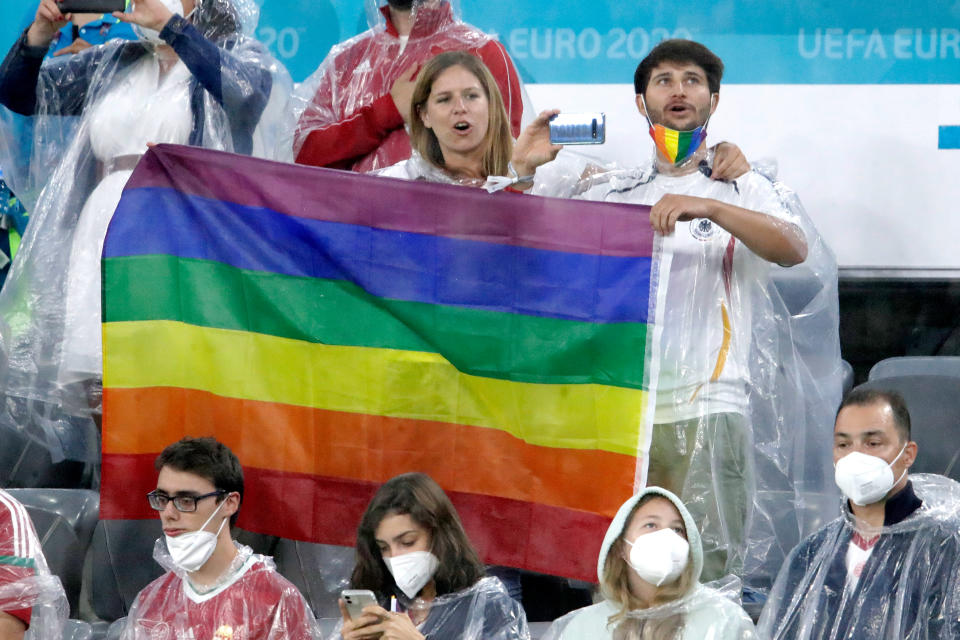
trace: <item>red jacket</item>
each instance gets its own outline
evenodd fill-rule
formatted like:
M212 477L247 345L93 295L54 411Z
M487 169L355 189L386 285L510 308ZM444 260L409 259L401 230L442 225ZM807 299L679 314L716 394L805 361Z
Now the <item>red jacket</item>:
M517 73L504 47L484 33L454 18L450 5L446 2L434 7L420 5L415 11L415 22L406 46L401 53L401 41L389 18L388 6L381 9L387 18L386 29L369 31L339 45L332 50L312 79L319 79L319 86L311 103L300 118L294 142L294 152L298 163L364 172L389 166L410 157L411 149L402 118L391 97L390 90L397 78L411 66L424 63L439 53L452 50L464 50L480 58L490 70L502 94L514 137L519 136L522 111L521 87Z

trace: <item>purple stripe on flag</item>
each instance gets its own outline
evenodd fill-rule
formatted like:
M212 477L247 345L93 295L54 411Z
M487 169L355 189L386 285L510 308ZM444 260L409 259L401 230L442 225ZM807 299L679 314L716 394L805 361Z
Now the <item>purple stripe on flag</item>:
M526 196L510 193L488 194L484 190L416 181L406 181L289 164L185 146L157 145L146 153L125 188L173 186L184 193L255 207L267 207L285 215L396 230L558 251L615 256L651 256L655 234L644 225L637 225L637 216L648 217L650 207Z

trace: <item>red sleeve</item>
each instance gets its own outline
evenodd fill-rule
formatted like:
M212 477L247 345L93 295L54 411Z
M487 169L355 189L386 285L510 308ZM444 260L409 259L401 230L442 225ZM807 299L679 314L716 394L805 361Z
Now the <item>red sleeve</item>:
M514 138L518 137L521 131L521 125L523 105L521 88L518 75L509 55L501 43L492 40L479 49L478 55L490 70L499 87L510 119L511 131Z
M7 597L0 599L0 610L16 617L29 626L32 611L30 607L23 608L24 600L30 601L35 596L28 594L22 597L15 593L16 587L9 586L36 573L33 556L40 548L32 523L24 507L7 493L0 490L0 587L12 590Z
M350 168L354 161L375 150L390 132L403 126L403 120L389 93L377 98L372 104L362 107L345 119L327 123L320 127L311 129L310 120L317 118L317 113L325 109L331 110L329 90L322 85L314 99L314 105L307 109L301 119L299 127L301 134L306 133L306 137L296 157L296 163L333 168Z

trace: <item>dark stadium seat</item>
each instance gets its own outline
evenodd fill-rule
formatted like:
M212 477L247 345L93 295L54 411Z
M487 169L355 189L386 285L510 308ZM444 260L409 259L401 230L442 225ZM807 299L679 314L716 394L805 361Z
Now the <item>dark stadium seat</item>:
M319 618L340 618L337 602L341 589L349 588L349 579L354 563L354 551L352 547L315 544L285 539L281 539L277 545L274 558L279 572L298 587L308 601L315 615Z
M913 440L917 442L919 451L911 473L935 473L945 475L960 481L960 377L928 375L911 375L907 376L886 377L869 381L856 388L862 388L894 390L902 393L911 416Z
M842 374L842 385L843 395L845 395L852 389L854 382L854 371L851 365L845 360L841 360Z
M0 426L0 487L51 487L78 488L85 485L84 479L85 463L66 459L55 464L48 449L22 432L5 426Z
M127 615L139 591L151 581L162 574L163 570L152 558L154 543L162 534L159 519L143 520L103 520L98 523L94 532L90 552L90 584L86 590L90 594L92 607L97 616L103 620L112 621Z
M66 592L72 615L77 617L84 559L98 519L99 496L95 491L80 489L10 489L7 491L25 506L34 524L48 565L51 571L59 577Z
M943 376L960 378L960 356L904 356L884 359L876 363L869 372L868 380L873 380L901 376Z
M91 640L93 637L93 632L90 624L83 621L70 619L72 620L67 620L61 637L64 640ZM27 637L29 638L29 633Z

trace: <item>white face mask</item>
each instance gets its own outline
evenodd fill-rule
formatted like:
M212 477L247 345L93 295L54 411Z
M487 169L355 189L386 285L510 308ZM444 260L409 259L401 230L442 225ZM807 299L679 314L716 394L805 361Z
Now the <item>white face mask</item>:
M217 513L226 501L224 500L204 523L198 531L189 532L174 536L165 535L167 548L175 565L188 572L198 571L207 561L213 553L216 547L219 534L228 518L224 518L216 533L210 532L204 529Z
M135 24L131 24L132 28L140 40L158 45L164 44L158 31ZM169 11L177 15L183 16L183 6L181 0L159 0Z
M658 586L672 582L680 577L689 562L689 542L671 529L661 529L655 532L638 536L633 542L624 539L631 548L628 562L640 578L649 583Z
M431 580L439 565L439 559L429 551L417 551L397 556L383 559L388 569L391 573L398 588L409 598L413 600L424 586Z
M892 465L902 454L905 449L906 443L894 460L889 464L881 458L858 452L852 452L840 459L835 466L835 481L845 496L858 506L863 506L875 503L884 498L889 492L906 474L906 468L898 479L894 480Z

